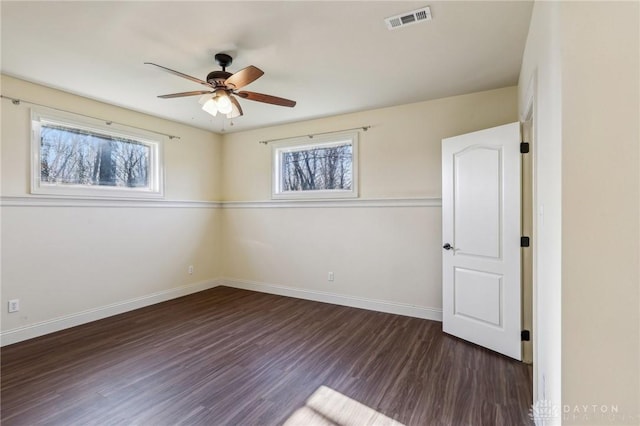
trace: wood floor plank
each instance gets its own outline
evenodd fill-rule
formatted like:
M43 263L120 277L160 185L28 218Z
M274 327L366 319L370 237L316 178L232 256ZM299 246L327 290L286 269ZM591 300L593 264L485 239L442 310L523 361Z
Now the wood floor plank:
M531 379L528 366L442 333L440 323L425 320L222 287L216 288L9 346L1 349L1 425L294 425L303 421L305 426L336 424L346 415L353 424L456 425L532 425L527 413L531 403Z

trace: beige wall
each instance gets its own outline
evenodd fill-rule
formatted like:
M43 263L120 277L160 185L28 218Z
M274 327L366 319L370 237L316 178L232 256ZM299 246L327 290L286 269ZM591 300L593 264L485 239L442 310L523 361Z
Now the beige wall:
M635 2L536 2L520 78L520 112L525 113L530 80L534 80L536 204L536 268L537 322L536 397L562 403L562 424L590 425L615 424L635 425L640 423L640 303L639 244L640 188L638 181L640 96L639 85L639 4ZM606 416L599 415L602 409L609 410Z
M517 94L515 86L497 90L274 127L225 135L223 144L223 163L224 199L238 202L223 210L224 246L224 275L234 283L271 291L281 287L308 297L336 301L331 295L362 301L362 306L382 300L391 311L402 312L413 307L418 314L434 318L441 314L441 139L517 120ZM276 201L271 204L271 148L258 141L356 127L370 124L372 129L360 133L360 199L356 201L325 203L310 207L301 202L279 207ZM393 200L408 198L415 201L413 207ZM366 200L388 200L377 206L366 205ZM329 270L335 274L335 282L326 281Z
M426 317L441 311L440 207L392 207L380 207L262 208L236 208L223 210L224 246L224 272L226 278L263 286L262 290L271 291L273 286L282 286L303 291L300 296L312 298L319 293L327 293L338 296L383 302L400 307L411 306L422 308ZM328 271L334 272L335 282L327 282Z
M50 201L46 207L35 205L29 195L30 105L26 103L16 106L2 99L2 282L2 332L24 328L35 332L54 329L59 325L70 324L62 320L76 317L80 320L127 307L127 302L135 300L138 306L146 300L157 301L159 296L180 294L186 287L200 288L220 276L220 226L219 211L214 204L199 203L219 200L221 196L221 138L209 132L138 113L8 77L2 76L2 94L9 96L128 125L180 136L181 140L168 140L164 146L166 190L166 201L154 202L150 206L104 201L97 206L74 202ZM21 312L8 314L6 308L8 299L20 298ZM194 265L194 275L187 274L187 265ZM189 200L193 203L167 203L175 200Z
M360 198L440 197L441 189L440 139L518 120L516 110L517 106L516 87L510 87L496 90L338 116L334 117L224 135L223 163L224 201L248 201L269 200L271 196L271 148L258 141L371 125L371 129L366 132L360 132Z
M640 278L637 265L640 248L640 242L637 238L640 212L640 189L636 178L639 167L640 73L639 59L640 49L640 2L610 3L569 3L562 4L562 96L563 100L562 121L562 186L563 192L562 215L562 390L564 404L616 404L629 418L618 424L640 424L640 339L640 313L637 308L640 295ZM584 418L568 419L566 424L585 424Z
M0 82L3 95L26 100L51 107L162 133L178 136L182 139L167 140L164 147L165 163L165 199L170 200L195 200L218 201L222 190L220 172L221 148L219 136L206 131L106 104L7 76L2 74ZM29 179L30 121L30 110L33 106L27 103L15 106L5 98L2 102L2 196L20 196L28 194L30 183Z

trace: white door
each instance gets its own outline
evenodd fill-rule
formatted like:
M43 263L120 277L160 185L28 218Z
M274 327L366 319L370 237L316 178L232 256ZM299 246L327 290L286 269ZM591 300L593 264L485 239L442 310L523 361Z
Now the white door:
M519 360L521 356L520 211L520 127L518 122L442 140L443 205L443 331Z

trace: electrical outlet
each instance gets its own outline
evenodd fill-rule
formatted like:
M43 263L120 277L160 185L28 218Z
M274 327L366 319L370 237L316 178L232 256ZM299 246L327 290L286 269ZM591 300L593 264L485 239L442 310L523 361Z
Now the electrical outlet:
M332 272L328 272L328 281L333 282L334 280L334 273Z
M20 303L19 299L13 299L8 301L8 312L11 313L18 312L20 308Z
M193 265L189 265L188 268L188 274L191 275L193 274L194 269Z

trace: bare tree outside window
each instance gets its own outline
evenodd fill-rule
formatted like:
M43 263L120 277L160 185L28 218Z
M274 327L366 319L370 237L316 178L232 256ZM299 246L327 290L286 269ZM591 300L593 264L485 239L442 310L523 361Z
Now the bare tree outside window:
M316 148L282 153L282 191L333 190L350 190L352 186L352 147L350 143L345 145L322 148Z
M357 167L358 133L346 133L315 136L311 142L309 137L286 139L273 144L272 148L273 160L273 190L272 195L273 199L283 198L287 199L338 198L350 198L357 197Z
M41 182L52 184L83 185L93 185L136 188L149 186L149 169L150 147L137 141L55 125L46 124L41 127L40 134L40 165Z

